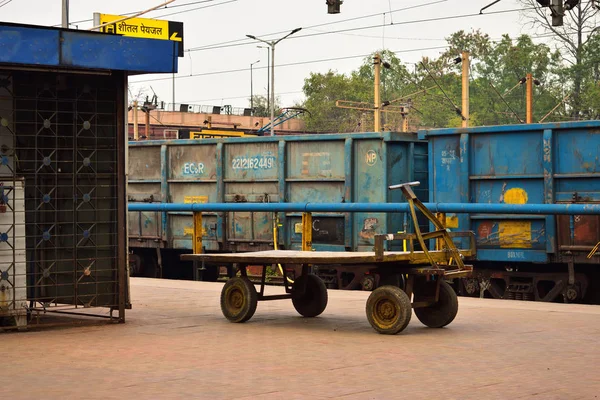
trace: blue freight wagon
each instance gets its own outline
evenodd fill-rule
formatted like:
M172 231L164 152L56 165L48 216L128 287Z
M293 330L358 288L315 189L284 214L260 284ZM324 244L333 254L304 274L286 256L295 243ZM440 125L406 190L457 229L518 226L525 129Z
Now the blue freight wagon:
M600 121L430 130L419 131L419 138L429 142L429 194L431 203L502 203L515 204L600 203ZM446 215L446 226L450 229L474 231L477 238L477 255L474 261L475 277L460 281L459 289L464 293L478 296L484 294L497 298L552 301L556 299L568 301L578 301L583 297L591 284L597 284L599 257L595 247L600 241L600 216L540 216L473 214Z
M216 139L141 141L128 143L128 201L165 203L240 202L256 203L275 202L304 202L327 203L354 202L404 202L400 192L387 190L388 185L416 180L422 183L414 191L421 200L429 199L427 143L417 139L415 134L382 132L378 133L337 134ZM191 252L193 227L192 213L129 212L129 246L132 251L131 266L135 274L176 278L192 278L192 267L179 261L180 254ZM274 229L276 225L278 248L298 250L301 246L301 213L279 213L276 217L269 213L233 213L204 213L203 218L203 244L205 252L237 252L266 250L274 248ZM313 248L317 250L348 251L372 250L374 235L391 232L413 231L405 214L364 213L313 214ZM361 283L361 278L336 271L320 271L320 275L333 287L355 287ZM209 265L203 276L210 280L216 279L218 269ZM367 277L367 285L373 286L372 277Z

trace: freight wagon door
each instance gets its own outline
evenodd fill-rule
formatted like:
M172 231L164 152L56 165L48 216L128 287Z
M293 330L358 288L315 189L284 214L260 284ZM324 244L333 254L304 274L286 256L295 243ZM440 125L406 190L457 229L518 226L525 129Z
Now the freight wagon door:
M259 203L280 202L278 179L278 142L253 140L245 141L238 143L232 140L224 144L223 152L224 184L224 198L227 203ZM233 212L226 213L224 223L226 236L224 240L225 251L253 251L273 249L273 213L257 212Z
M218 202L217 191L217 146L215 143L183 145L167 145L167 182L169 203L211 203ZM168 212L167 217L168 241L171 248L192 250L193 222L192 213L186 212ZM219 250L218 236L219 238L218 218L216 213L203 213L202 227L203 231L203 246L206 251L214 251Z
M285 175L286 185L286 198L288 202L296 203L341 203L349 200L346 184L346 173L350 174L350 171L345 171L345 167L351 156L345 144L344 138L334 140L311 140L291 141L287 142ZM317 250L343 251L349 239L346 235L347 218L341 213L314 213L313 217L312 234L312 245ZM289 246L293 249L300 249L302 245L302 218L301 213L288 213L286 216L287 232L289 232Z
M128 203L161 203L161 146L129 146L128 159ZM162 247L162 227L161 220L162 213L156 212L128 212L128 218L129 222L128 227L130 247Z
M560 153L560 157L555 157L556 164L554 177L556 202L561 203L600 203L600 165L597 158L600 153L600 132L596 129L589 129L583 130L568 129L554 132L554 139L556 148ZM598 263L598 257L587 258L588 254L600 240L600 216L594 215L575 215L573 216L557 216L557 231L559 250L561 254L572 254L574 263Z
M569 253L573 254L573 262L580 263L590 262L597 263L597 258L588 259L587 256L597 243L600 242L600 217L595 215L575 215L571 216L563 215L557 216L558 226L558 234L559 248L562 254Z

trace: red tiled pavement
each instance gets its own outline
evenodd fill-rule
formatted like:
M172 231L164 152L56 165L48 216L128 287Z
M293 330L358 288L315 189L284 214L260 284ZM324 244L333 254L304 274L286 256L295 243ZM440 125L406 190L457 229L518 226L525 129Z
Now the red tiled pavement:
M377 335L368 324L363 310L369 293L330 291L329 307L321 317L310 319L299 318L289 301L261 302L253 319L244 324L231 324L222 317L219 306L219 292L222 284L157 280L132 279L133 310L127 312L127 324L75 327L0 334L0 344L4 362L0 368L0 397L11 399L265 399L312 399L327 398L362 399L600 399L600 307L460 298L460 309L456 320L447 328L436 330L423 327L414 315L408 328L397 336ZM271 293L282 289L271 287Z

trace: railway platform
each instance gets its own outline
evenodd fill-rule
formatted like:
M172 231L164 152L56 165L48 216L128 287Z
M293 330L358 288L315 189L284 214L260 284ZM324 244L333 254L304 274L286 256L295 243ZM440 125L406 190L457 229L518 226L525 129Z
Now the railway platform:
M38 398L139 399L399 399L592 399L600 397L600 377L596 368L600 360L600 307L594 306L460 298L460 309L454 322L444 329L428 329L415 318L399 336L375 335L365 316L364 306L369 292L329 290L329 305L320 317L307 319L299 316L290 302L261 302L252 320L244 324L232 324L222 317L218 299L223 283L160 280L131 278L133 306L125 324L99 324L50 328L34 329L29 332L0 334L5 359L13 360L2 368L3 381L0 392L3 398L20 399ZM282 294L283 287L265 287L267 294Z

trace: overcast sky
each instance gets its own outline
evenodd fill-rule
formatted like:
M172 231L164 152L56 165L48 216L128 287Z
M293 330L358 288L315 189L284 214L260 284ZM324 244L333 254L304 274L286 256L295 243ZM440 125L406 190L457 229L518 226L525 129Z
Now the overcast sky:
M260 44L244 37L249 34L268 39L275 39L298 27L303 27L302 31L278 44L276 48L276 95L281 98L282 106L291 106L303 100L302 89L303 81L312 72L325 72L331 69L344 73L354 70L362 63L364 56L382 48L394 51L403 62L414 63L424 56L434 57L443 51L444 38L458 30L480 29L495 39L506 33L512 36L528 32L524 25L517 0L503 0L485 12L515 11L459 18L448 17L477 13L492 0L345 0L340 14L327 15L325 0L183 0L178 0L171 4L180 6L148 13L147 18L160 18L184 23L186 57L179 59L179 72L175 80L176 103L189 103L206 105L231 105L235 107L248 107L250 94L250 63L260 60L253 68L254 94L267 94L267 50L255 47ZM45 25L61 24L61 0L12 0L0 9L0 21ZM70 21L79 29L91 28L91 22L77 22L92 18L93 13L122 14L143 10L159 4L165 0L70 0ZM152 88L165 103L172 103L172 81L170 75L149 75L130 78L130 90L136 94L139 87ZM196 49L213 45L213 49ZM237 46L223 47L225 43ZM435 21L423 20L441 18Z

